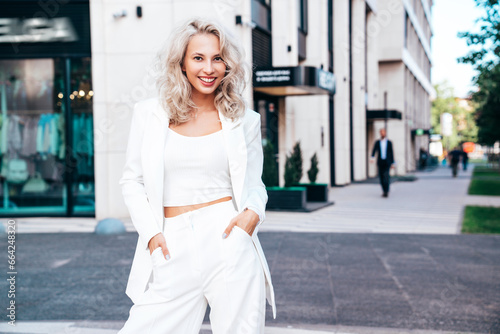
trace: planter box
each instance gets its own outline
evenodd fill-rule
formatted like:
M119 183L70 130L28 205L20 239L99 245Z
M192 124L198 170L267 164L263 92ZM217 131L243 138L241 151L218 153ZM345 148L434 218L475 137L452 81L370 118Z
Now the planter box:
M268 195L268 200L266 208L271 210L274 209L279 209L295 211L306 211L306 195L307 189L304 187L266 187Z
M327 202L328 200L328 186L327 184L319 183L301 183L297 185L300 187L304 187L307 189L306 194L306 201L311 202Z

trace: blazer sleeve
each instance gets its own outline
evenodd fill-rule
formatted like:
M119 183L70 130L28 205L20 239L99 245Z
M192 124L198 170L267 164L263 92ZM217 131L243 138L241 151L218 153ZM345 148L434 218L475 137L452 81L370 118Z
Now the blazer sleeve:
M133 224L139 235L140 240L144 249L148 249L148 244L150 239L157 234L161 232L155 220L153 212L148 200L143 181L143 174L141 156L142 141L145 129L146 119L148 115L147 111L140 107L140 102L135 104L131 124L126 154L125 164L122 176L119 182L121 186L123 198L127 207Z
M371 155L371 157L374 157L377 150L379 141L377 140L374 144Z
M388 149L390 153L390 164L394 164L395 160L394 159L394 154L392 141L388 141Z
M265 210L268 199L268 196L265 185L262 180L263 166L263 152L261 134L261 115L256 113L258 116L250 127L246 135L247 141L247 163L245 179L245 185L248 190L248 196L244 202L241 211L242 211L246 208L253 210L258 214L259 218L258 227L265 219Z

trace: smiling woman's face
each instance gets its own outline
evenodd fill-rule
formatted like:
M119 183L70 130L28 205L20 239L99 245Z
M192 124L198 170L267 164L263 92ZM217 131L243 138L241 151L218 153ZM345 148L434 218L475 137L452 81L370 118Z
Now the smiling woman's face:
M194 98L197 94L205 95L213 95L225 74L226 66L220 54L219 38L212 34L199 34L192 37L187 47L182 69L185 73L193 89L192 93Z

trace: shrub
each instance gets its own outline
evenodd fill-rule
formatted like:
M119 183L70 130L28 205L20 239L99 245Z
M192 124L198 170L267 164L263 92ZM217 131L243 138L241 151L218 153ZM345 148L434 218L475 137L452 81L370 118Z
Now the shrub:
M297 185L302 177L302 155L300 147L300 142L297 142L294 146L291 154L286 157L285 170L284 176L285 180L285 187L289 187L295 185Z
M274 146L271 141L267 140L264 146L264 153L263 174L262 179L266 187L271 187L279 185L278 169L277 167L275 155Z
M318 166L318 161L316 151L313 156L311 158L311 166L307 173L310 183L315 183L317 178L317 175L319 171Z

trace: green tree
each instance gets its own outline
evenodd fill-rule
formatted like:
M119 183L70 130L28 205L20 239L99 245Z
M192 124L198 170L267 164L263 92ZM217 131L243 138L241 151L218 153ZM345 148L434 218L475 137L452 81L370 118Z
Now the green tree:
M459 58L459 62L466 63L473 65L478 74L473 79L478 90L472 94L472 99L476 105L476 112L475 116L478 127L478 142L482 144L491 145L500 140L500 103L500 5L499 0L477 0L475 5L484 9L485 13L483 17L477 20L480 24L480 32L463 32L459 33L459 37L466 38L467 44L473 48L466 56Z
M444 148L449 149L459 145L462 142L470 141L475 142L477 139L477 127L473 116L474 114L474 108L465 100L456 99L453 88L446 82L444 83L433 85L436 92L436 98L432 101L431 118L431 123L434 133L441 134L441 115L444 113L450 113L453 117L452 134L451 136L443 137L443 144Z
M303 173L302 166L303 163L301 150L300 146L300 142L297 142L294 146L291 154L286 157L284 177L285 179L285 187L290 187L295 185L299 183Z
M313 156L311 158L311 166L307 173L310 183L315 183L316 181L317 175L319 171L318 166L318 160L316 152L315 152Z

